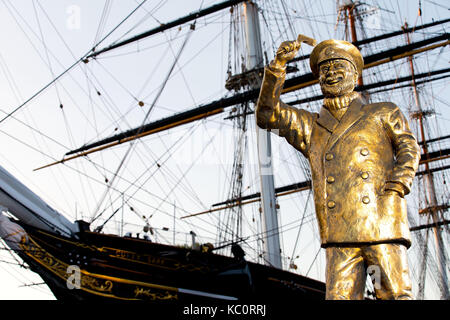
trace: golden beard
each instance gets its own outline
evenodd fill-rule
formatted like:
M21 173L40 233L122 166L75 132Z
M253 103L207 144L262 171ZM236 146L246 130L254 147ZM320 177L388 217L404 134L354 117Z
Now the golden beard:
M327 79L324 77L320 80L320 84L322 92L326 98L329 98L341 96L345 95L353 91L356 84L354 80L350 77L347 76L347 77L343 79L339 85L333 85L335 86L327 85L325 81Z

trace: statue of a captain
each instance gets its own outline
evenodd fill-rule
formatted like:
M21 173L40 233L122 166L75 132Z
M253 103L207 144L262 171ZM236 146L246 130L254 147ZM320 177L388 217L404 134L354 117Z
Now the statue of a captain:
M297 55L301 41L287 41L282 43L273 61L266 67L256 110L257 125L264 129L274 129L310 161L316 214L320 232L321 244L326 251L326 299L363 299L368 267L375 266L379 273L380 283L375 286L375 292L378 299L412 299L411 284L407 260L407 249L411 244L407 215L405 195L409 193L420 160L420 149L405 117L397 106L390 102L366 103L354 89L365 65L360 51L349 42L338 40L326 40L315 46L310 57L310 65L313 75L318 79L325 98L319 114L288 106L279 99L285 78L286 63Z

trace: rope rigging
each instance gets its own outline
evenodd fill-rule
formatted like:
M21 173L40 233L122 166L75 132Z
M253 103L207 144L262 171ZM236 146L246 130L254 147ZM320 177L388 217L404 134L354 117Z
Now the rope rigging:
M31 101L43 92L50 87L71 70L81 62L83 62L88 55L94 50L92 48L65 70L44 86L32 95L26 100L12 111L8 113L8 115L0 119L0 123L1 123L10 117L18 111L24 107ZM103 42L118 28L140 8L147 0L144 0L129 14L115 27L104 37L95 45L97 46Z
M170 76L175 67L180 56L184 48L192 33L191 31L187 36L180 49L163 83L152 104L146 114L142 123L141 128L146 123L149 116L160 96L165 87ZM100 199L97 209L93 211L94 216L102 204L106 196L109 191L109 186L112 185L117 176L125 162L128 156L134 147L135 139L130 145L125 155L122 159L107 188L104 194ZM91 219L91 223L97 219L99 216L98 214ZM139 129L136 135L139 135L140 131Z
M55 79L11 112L5 114L0 123L9 118L29 128L37 135L65 151L74 150L69 146L76 146L78 130L71 122L68 104L63 103L68 89L60 80L80 68L84 73L86 81L83 92L87 96L90 109L79 108L93 132L85 133L91 143L101 137L132 128L134 111L140 115L140 129L157 110L172 115L177 108L158 100L163 91L168 91L165 86L177 74L181 80L171 94L185 93L189 105L199 106L200 99L184 68L205 49L222 41L225 48L223 63L229 76L239 70L242 64L241 35L238 25L239 10L233 8L228 22L218 21L226 15L218 12L206 20L204 24L223 23L222 29L196 48L191 58L178 60L193 31L164 33L161 42L138 48L134 47L127 52L95 59L90 64L80 64L93 50L79 59L63 73L55 76L58 61L44 42L42 13L50 20L41 3L32 1L37 24L35 36L43 46L41 59ZM232 126L237 138L233 164L217 161L217 169L222 172L225 181L215 194L225 199L241 199L245 194L258 192L259 179L247 161L251 161L248 149L252 147L254 123L249 104L251 99L241 104L229 115L233 122L225 121L217 114L179 130L163 131L107 153L99 153L98 157L84 156L82 161L64 164L63 169L77 174L85 187L85 202L89 203L96 186L106 187L90 216L98 231L113 224L124 207L140 221L134 224L130 220L126 225L138 228L151 223L163 242L173 243L165 229L155 226L173 218L173 213L167 208L177 203L176 210L190 215L194 206L206 211L213 198L204 196L197 186L201 182L189 179L189 173L195 169L195 161L188 167L172 166L170 160L195 133L204 128L207 132L200 142L202 147L194 161L209 153L219 155L214 135L207 131L207 126L216 126L221 130ZM261 231L259 205L244 206L238 205L218 215L210 214L190 220L181 220L178 213L176 221L180 239L192 230L198 235L198 239L213 242L217 250L225 252L235 243L240 243L252 259L261 261L263 237L274 230ZM302 2L284 0L280 3L269 1L261 3L261 24L265 29L265 59L267 64L280 41L292 38L296 31L310 29L310 34L318 39L326 34L319 31L325 25L332 25L337 13L325 14L330 11L323 2L313 8ZM310 199L312 195L310 190L282 200L283 216L277 234L283 237L282 255L285 267L293 264L297 256L303 257L309 244L312 253L297 272L304 274L320 273L321 258L317 235L314 239L315 218ZM429 139L445 134L437 125L448 116L439 108L448 104L447 99L441 97L446 88L445 76L437 83L438 76L426 75L440 65L446 54L447 45L438 50L417 56L414 65L421 80L416 82L423 101L435 115L424 125ZM67 131L67 145L17 117L20 111L41 93L54 86L59 104L66 107L61 109L61 117ZM365 73L365 85L393 80L393 86L369 92L373 99L396 99L411 102L410 84L398 84L407 70L406 58L383 66L378 66ZM152 56L155 67L136 90L108 65L117 57L132 58L131 54L157 48L166 50L159 61ZM284 148L279 151L284 174L279 173L278 184L283 186L292 182L311 180L308 162L301 155ZM413 233L418 246L413 248L421 257L420 266L414 271L419 283L429 278L438 286L431 239L428 229ZM389 23L376 30L363 30L363 15L356 9L357 34L365 38L374 33L397 30L398 22L389 14ZM109 36L101 38L111 14L112 1L106 0L102 9L94 40L94 49ZM117 39L117 43L150 18L160 23L154 13L168 2L160 0L148 11L140 1L140 11L145 11L144 16ZM369 55L401 44L400 38L394 38L381 42L361 44L362 49ZM162 84L149 89L160 64L171 54L175 60ZM448 204L448 170L432 171L441 187L438 200ZM52 152L14 136L2 129L2 133L47 158L56 161ZM321 94L317 86L286 94L287 100L297 101ZM445 24L438 29L414 33L419 40L445 34ZM104 80L109 79L130 102L124 106L115 99L115 94ZM411 215L410 224L416 226L430 222L428 217L417 217L416 212L425 205L420 203ZM309 68L307 59L297 60L293 73L302 74ZM320 99L307 106L303 103L301 107L315 112L320 106ZM434 152L446 149L446 141L441 141L430 149ZM10 76L10 90L17 95L17 101L22 101L19 92ZM172 46L172 41L184 41L178 52ZM7 66L0 54L0 68L7 75ZM443 159L433 163L431 171L444 165ZM171 143L170 136L180 133L182 138ZM343 30L340 25L335 31L335 37L340 37ZM422 20L422 16L417 16L413 28ZM8 1L4 4L12 12L12 4ZM93 175L88 175L89 168L95 171ZM140 166L130 165L134 159ZM136 104L141 102L143 106L136 109ZM311 234L304 229L311 226ZM281 15L289 17L283 22ZM443 210L440 218L446 219ZM326 29L331 38L331 28ZM384 74L395 75L392 79Z

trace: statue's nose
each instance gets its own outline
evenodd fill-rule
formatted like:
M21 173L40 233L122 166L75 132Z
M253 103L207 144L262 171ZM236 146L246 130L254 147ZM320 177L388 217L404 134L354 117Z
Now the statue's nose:
M331 68L327 71L326 76L331 76L335 75L336 71L335 71L334 67L329 67Z

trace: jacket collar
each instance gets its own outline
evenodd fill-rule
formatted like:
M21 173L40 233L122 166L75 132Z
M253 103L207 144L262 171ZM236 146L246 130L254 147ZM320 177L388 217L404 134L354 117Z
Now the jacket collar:
M358 98L354 99L348 108L347 112L343 116L340 122L333 128L331 136L329 138L327 145L327 149L333 148L332 147L342 135L349 130L352 125L356 122L363 116L363 112L361 110L363 103L362 99L358 97Z

